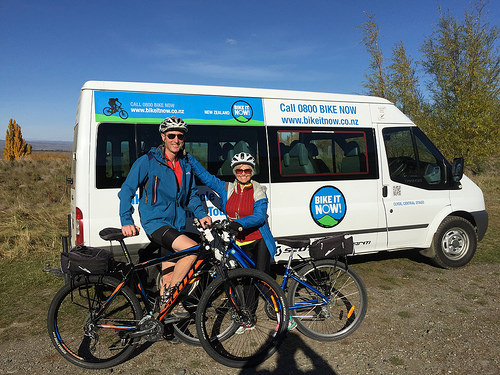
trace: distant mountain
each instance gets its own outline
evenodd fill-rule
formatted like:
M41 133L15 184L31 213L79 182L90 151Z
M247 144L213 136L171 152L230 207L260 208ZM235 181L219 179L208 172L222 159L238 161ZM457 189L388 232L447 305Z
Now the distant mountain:
M72 151L72 146L74 144L70 141L33 141L27 140L27 143L32 145L32 151L52 151L67 152ZM0 158L3 158L3 150L5 146L5 140L0 139Z
M32 150L37 151L72 151L73 142L69 141L31 141L27 140L27 144L28 143L32 145Z

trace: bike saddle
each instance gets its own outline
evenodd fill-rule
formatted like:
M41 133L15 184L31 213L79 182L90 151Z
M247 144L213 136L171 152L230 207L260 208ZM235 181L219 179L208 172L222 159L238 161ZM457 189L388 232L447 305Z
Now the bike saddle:
M99 233L99 235L103 240L110 241L114 240L119 241L123 240L125 237L122 233L121 229L117 228L103 228Z

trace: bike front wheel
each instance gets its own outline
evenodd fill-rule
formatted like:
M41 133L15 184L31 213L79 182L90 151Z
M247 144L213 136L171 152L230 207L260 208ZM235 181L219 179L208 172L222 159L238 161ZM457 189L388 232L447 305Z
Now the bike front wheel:
M128 114L125 110L121 109L119 112L119 117L123 119L127 119L128 118Z
M268 358L277 350L287 331L289 315L285 295L274 279L262 272L254 269L238 269L228 271L228 278L219 276L208 287L199 302L196 315L196 324L199 341L208 354L217 361L227 366L236 368L247 367L254 367ZM272 317L268 315L267 311L273 311Z
M290 314L295 321L300 332L313 339L321 341L332 341L342 339L354 332L359 326L365 317L367 309L367 295L365 285L357 273L340 262L327 259L313 262L307 265L298 271L299 277L305 284L293 280L288 291ZM320 292L326 298L323 298L309 287L310 286Z
M112 277L96 276L80 276L75 278L60 289L54 297L49 307L47 323L49 335L54 346L65 359L78 366L91 369L101 369L115 366L129 357L135 348L135 344L139 339L130 340L127 336L127 327L135 327L143 315L141 306L137 298L127 286L122 286L117 292L120 282ZM101 311L106 301L110 301L105 310Z

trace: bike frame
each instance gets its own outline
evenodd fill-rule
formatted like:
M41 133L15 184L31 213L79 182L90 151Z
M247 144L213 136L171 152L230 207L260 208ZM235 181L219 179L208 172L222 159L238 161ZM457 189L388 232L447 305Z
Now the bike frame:
M189 255L197 255L196 260L186 274L174 291L164 307L158 314L156 319L165 323L164 319L179 297L181 292L185 286L192 282L196 273L206 261L202 249L203 243L187 249L162 256L136 264L133 263L127 248L123 240L117 240L120 244L127 261L127 265L129 268L125 273L120 283L94 317L97 321L101 316L116 295L129 280L135 278L141 299L145 306L148 313L152 315L153 306L147 297L145 290L138 274L139 271L158 265L164 262L175 261ZM101 328L125 330L133 332L138 328L136 326L101 324L97 324L97 327ZM245 258L250 265L254 263L232 239L231 243L238 249L236 249L242 258L242 265ZM232 293L233 288L230 286L226 290L227 298L234 302L234 297ZM227 269L221 264L217 273L223 277L227 274ZM240 315L245 313L237 303L233 303L236 312ZM228 249L233 248L233 246L229 246ZM254 268L252 267L243 267L246 268Z
M148 313L152 315L153 306L146 296L145 290L138 274L139 271L155 266L167 261L174 261L188 255L197 255L197 258L178 286L175 289L171 297L167 302L166 306L157 314L157 319L162 322L166 315L171 309L178 298L183 288L190 283L194 275L201 267L205 260L202 256L200 249L201 245L197 245L193 247L177 252L163 256L158 257L135 265L132 261L123 240L119 241L123 251L128 261L127 265L129 268L126 272L117 288L112 293L98 312L95 317L96 321L99 319L116 295L128 281L135 278L134 282L136 282L141 300L144 304ZM132 331L136 330L137 326L122 326L104 324L100 325L96 325L100 328L116 329Z
M292 250L286 266L283 280L281 284L281 289L285 292L289 279L291 278L317 295L320 298L313 299L296 304L292 306L289 306L289 310L293 310L310 307L311 308L318 306L323 306L329 304L329 298L321 293L321 292L305 281L300 279L291 265L295 249ZM234 258L239 265L244 268L254 268L255 264L251 258L237 245L232 237L227 248L227 254Z

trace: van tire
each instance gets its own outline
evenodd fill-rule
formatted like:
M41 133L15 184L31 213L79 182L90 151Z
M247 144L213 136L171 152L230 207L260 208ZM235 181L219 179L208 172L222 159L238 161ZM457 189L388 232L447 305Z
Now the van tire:
M435 234L431 246L426 253L432 256L433 261L439 266L448 269L462 267L469 263L475 253L477 245L477 235L475 230L471 223L465 219L457 216L449 216L442 221Z

